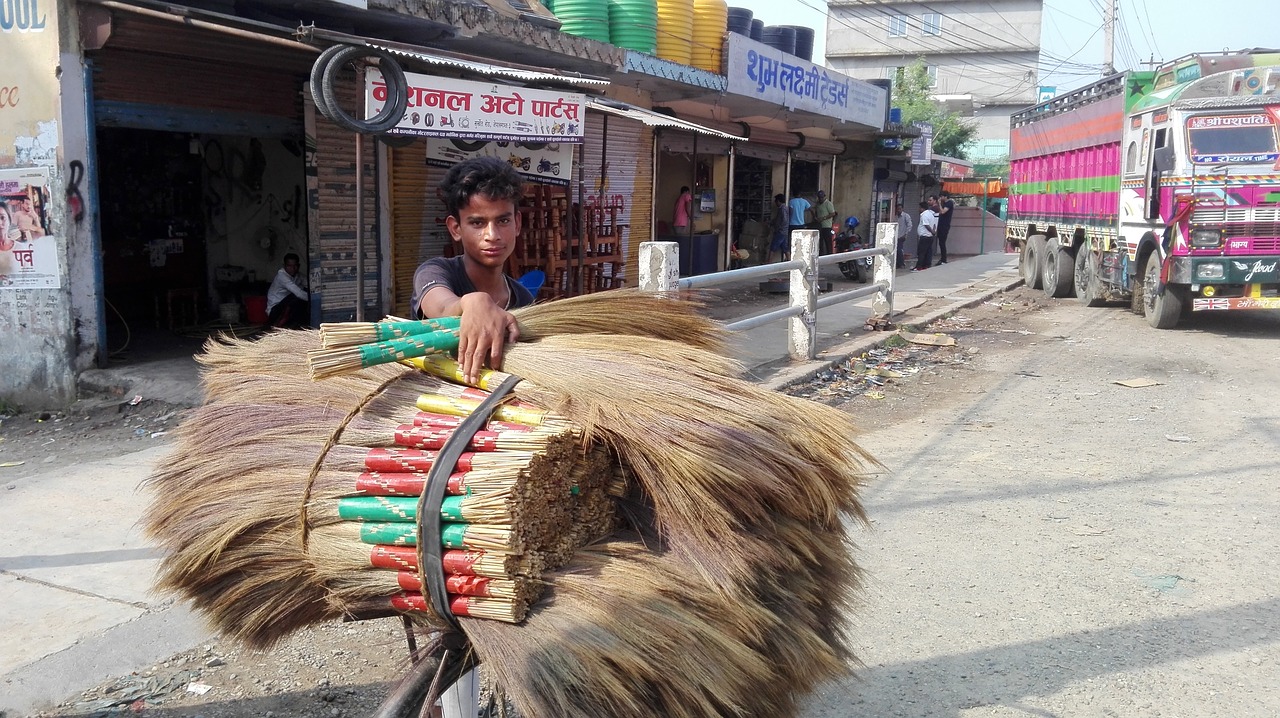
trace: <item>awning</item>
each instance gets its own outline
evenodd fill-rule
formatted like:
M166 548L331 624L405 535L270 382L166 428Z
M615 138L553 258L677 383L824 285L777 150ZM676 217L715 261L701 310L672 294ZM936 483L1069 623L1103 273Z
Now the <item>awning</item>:
M1000 179L990 179L986 180L943 180L942 185L943 189L953 194L960 195L985 196L989 198L1000 198L1008 196L1007 188Z
M623 102L596 97L587 100L587 110L594 110L639 121L648 126L672 128L728 140L744 140L744 137L713 129L699 124L649 110Z
M582 86L604 86L610 84L610 80L580 75L575 73L567 74L552 71L548 69L538 70L489 63L426 51L408 46L388 44L383 41L376 42L364 41L367 46L385 51L398 56L409 58L427 64L450 67L486 75L515 79L532 82L558 82Z

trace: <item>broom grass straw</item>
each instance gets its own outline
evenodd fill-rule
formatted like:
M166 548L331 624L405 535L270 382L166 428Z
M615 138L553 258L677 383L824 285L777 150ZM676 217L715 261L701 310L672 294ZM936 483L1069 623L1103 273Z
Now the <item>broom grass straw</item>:
M373 545L360 542L358 529L351 521L313 528L309 540L309 553L314 557L318 573L331 581L335 576L372 574L372 569L385 569L417 571L419 567L416 548L411 546ZM446 572L461 575L473 575L492 578L510 578L518 576L537 578L545 568L545 559L541 554L534 552L519 554L509 552L453 549L443 551L443 565Z
M453 331L459 329L461 317L441 317L436 319L401 321L321 323L319 333L322 347L328 349L339 348L402 338L439 331Z
M307 519L319 523L330 523L334 521L388 522L417 522L419 497L381 496L358 496L310 502ZM508 526L515 526L526 507L517 499L513 489L486 494L469 496L445 496L440 511L441 521Z
M323 471L318 473L313 486L313 495L318 499L333 499L356 496L407 497L419 497L426 486L426 473L353 472ZM521 465L514 465L500 469L456 472L448 477L445 494L455 496L465 496L510 491L519 484L526 467Z
M445 353L457 351L459 338L457 330L439 330L430 333L334 349L314 349L306 352L311 378L315 380L348 373L375 366L399 361L406 358L419 357L432 353Z
M521 622L528 613L528 606L517 601L495 598L482 598L467 596L458 596L450 594L450 609L454 616L485 619L515 624ZM420 593L411 592L403 592L383 601L390 603L391 607L399 611L435 614L428 600Z
M456 549L519 553L525 548L524 539L513 526L495 526L460 523L441 523L442 544L445 548ZM369 544L387 544L395 546L416 546L418 539L418 524L408 522L341 522L354 526L361 542Z

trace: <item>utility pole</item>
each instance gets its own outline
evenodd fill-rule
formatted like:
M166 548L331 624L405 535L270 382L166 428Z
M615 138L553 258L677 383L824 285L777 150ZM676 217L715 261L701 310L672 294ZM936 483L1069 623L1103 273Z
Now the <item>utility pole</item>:
M1104 0L1105 4L1103 29L1104 33L1104 59L1103 76L1106 77L1115 74L1114 59L1114 40L1116 20L1116 7L1119 0Z

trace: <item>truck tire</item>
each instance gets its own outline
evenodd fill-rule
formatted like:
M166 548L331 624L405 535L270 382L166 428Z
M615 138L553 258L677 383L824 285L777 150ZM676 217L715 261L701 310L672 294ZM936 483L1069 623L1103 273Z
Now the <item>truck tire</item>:
M1069 248L1063 248L1058 239L1046 241L1042 281L1044 293L1051 298L1059 298L1071 296L1074 274L1074 257Z
M1042 289L1042 258L1046 250L1046 244L1044 235L1033 235L1026 240L1021 257L1021 272L1026 286L1031 289Z
M1169 329L1175 327L1179 320L1184 302L1184 293L1180 286L1166 285L1163 292L1157 292L1160 276L1160 261L1157 253L1153 252L1147 258L1143 272L1143 312L1149 325L1158 329Z
M1083 305L1090 307L1098 307L1104 304L1101 282L1099 260L1087 245L1082 245L1077 251L1074 268L1075 272L1075 286L1076 296Z

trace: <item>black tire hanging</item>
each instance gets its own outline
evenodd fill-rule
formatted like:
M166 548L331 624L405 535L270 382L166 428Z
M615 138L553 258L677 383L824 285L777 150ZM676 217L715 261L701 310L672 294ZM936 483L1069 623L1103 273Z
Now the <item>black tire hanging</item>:
M344 128L362 134L382 134L399 124L407 109L407 80L403 70L391 54L382 50L366 46L339 45L330 48L320 55L313 66L311 75L312 93L318 109L331 121ZM363 57L373 57L379 59L379 66L386 84L387 100L380 112L373 119L361 120L353 117L342 108L334 88L337 73L349 62ZM315 93L318 84L320 94Z

